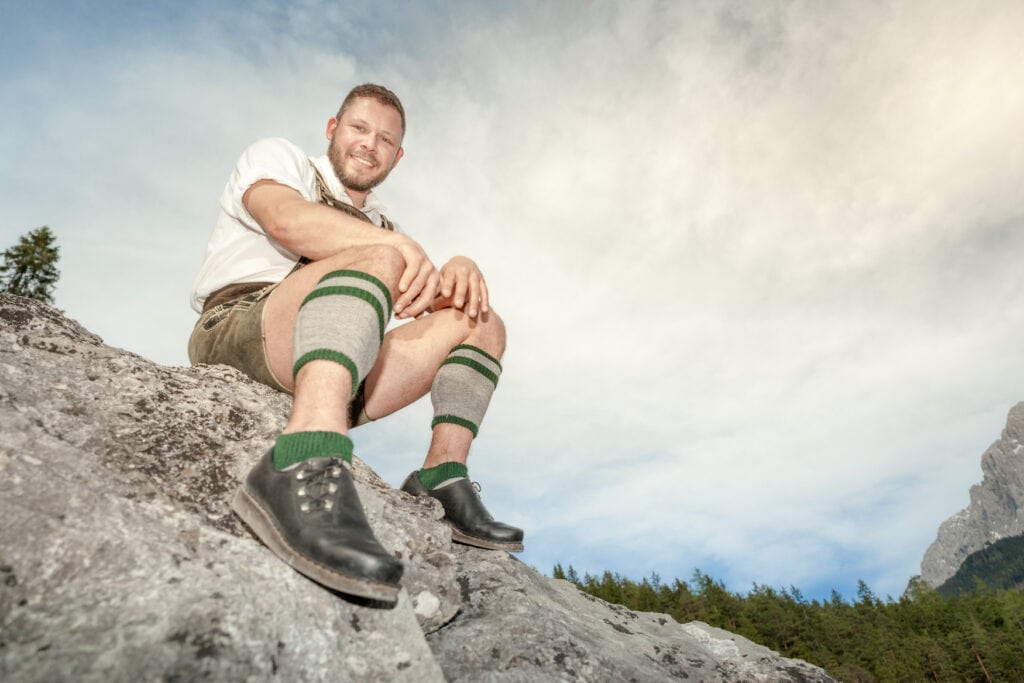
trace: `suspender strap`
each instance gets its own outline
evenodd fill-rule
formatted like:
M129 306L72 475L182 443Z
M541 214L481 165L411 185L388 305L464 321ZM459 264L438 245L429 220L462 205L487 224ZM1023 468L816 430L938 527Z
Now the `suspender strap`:
M330 191L321 173L314 163L310 159L309 163L315 174L317 189L318 203L340 210L353 217L372 224L372 221L363 212L347 203L336 198ZM386 217L382 215L382 227L390 231L394 231L394 226Z

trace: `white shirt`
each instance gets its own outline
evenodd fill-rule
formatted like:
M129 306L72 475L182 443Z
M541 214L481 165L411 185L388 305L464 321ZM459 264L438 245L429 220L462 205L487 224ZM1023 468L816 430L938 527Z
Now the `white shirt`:
M213 292L230 284L244 282L278 282L289 274L299 258L272 239L248 212L242 202L243 195L258 180L271 180L294 189L311 202L317 202L316 177L309 160L316 165L332 194L338 199L352 203L336 175L326 155L311 159L294 144L282 138L269 138L255 142L242 153L221 195L219 214L206 249L203 265L193 285L190 302L194 311L201 312L204 301ZM362 211L377 226L382 226L381 213L386 209L371 191L366 197Z

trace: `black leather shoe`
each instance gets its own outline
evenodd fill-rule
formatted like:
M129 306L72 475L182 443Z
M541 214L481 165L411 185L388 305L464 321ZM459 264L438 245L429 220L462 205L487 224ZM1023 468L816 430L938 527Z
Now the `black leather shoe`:
M523 530L494 520L481 501L474 484L466 478L460 478L440 488L429 490L425 488L419 480L418 474L415 470L406 478L400 489L415 496L428 496L440 501L445 512L445 520L451 528L453 540L468 545L488 549L516 552L523 550Z
M251 471L232 501L233 509L272 552L305 576L336 591L381 601L396 602L403 569L401 562L382 547L373 534L360 503L348 466L343 460L335 458L317 458L304 461L284 471L274 468L272 448L261 459Z

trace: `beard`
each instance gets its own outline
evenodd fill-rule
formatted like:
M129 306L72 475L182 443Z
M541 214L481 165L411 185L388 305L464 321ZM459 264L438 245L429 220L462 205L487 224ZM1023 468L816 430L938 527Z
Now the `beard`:
M346 153L339 149L332 141L328 148L328 157L335 173L343 187L359 192L368 192L386 179L390 172L391 168L380 166L375 175L372 173L373 169L366 169L370 175L360 177L347 173L345 169Z

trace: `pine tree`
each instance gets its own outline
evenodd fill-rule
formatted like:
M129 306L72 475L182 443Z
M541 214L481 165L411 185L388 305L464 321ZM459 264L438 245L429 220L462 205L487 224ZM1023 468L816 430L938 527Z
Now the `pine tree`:
M728 591L724 584L697 570L690 583L675 579L671 585L662 585L657 574L639 583L606 570L600 577L588 574L576 585L588 594L639 610L667 613L681 623L697 620L726 629L789 656L820 665L841 681L872 683L888 681L1024 681L1024 592L1013 589L990 590L983 584L958 596L945 597L919 580L912 580L907 593L899 601L878 599L864 581L858 581L856 601L846 601L834 590L830 600L807 602L795 587L782 591L756 584L746 596ZM555 565L568 579L576 570Z
M59 248L55 244L55 237L47 226L42 226L21 237L18 243L3 252L0 267L0 291L37 299L49 304L53 303L52 291L59 277L59 272L56 266L59 256Z

